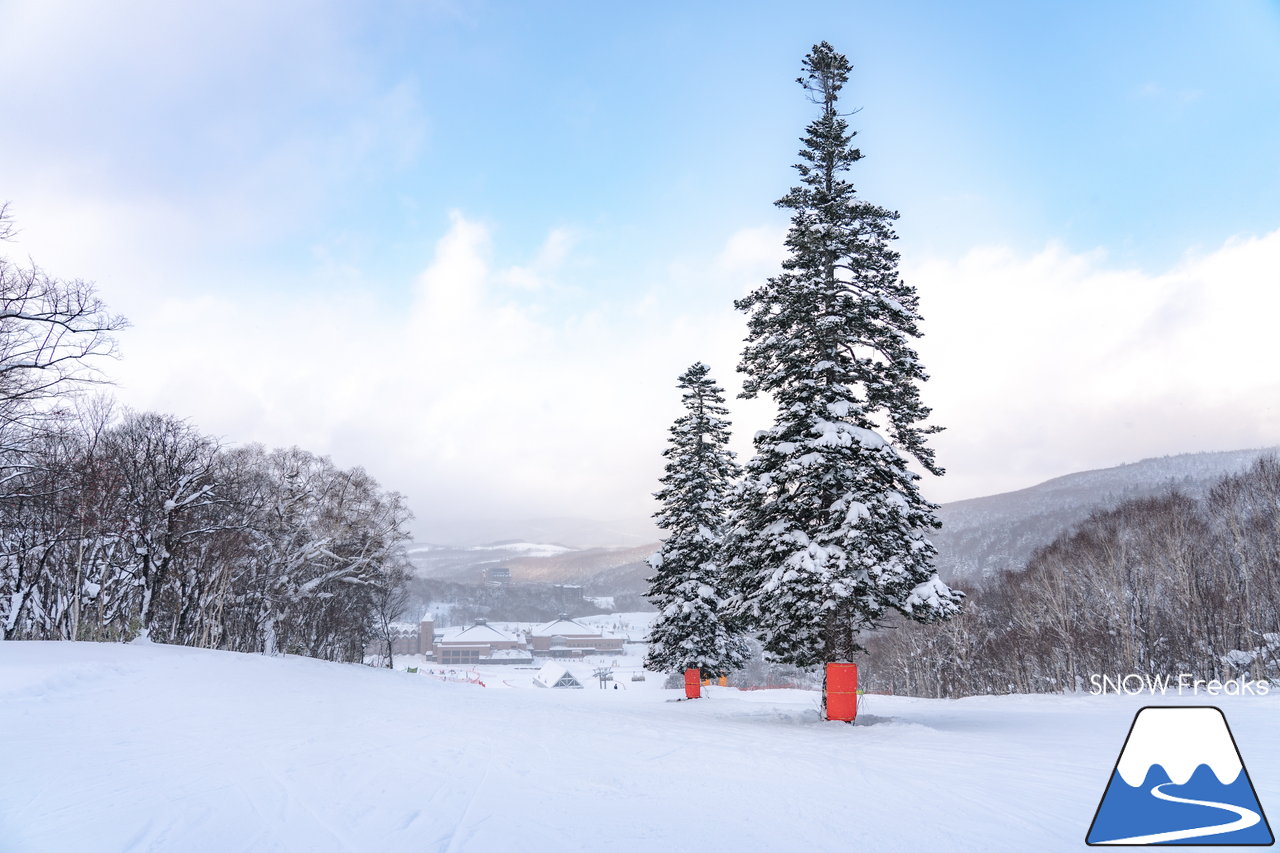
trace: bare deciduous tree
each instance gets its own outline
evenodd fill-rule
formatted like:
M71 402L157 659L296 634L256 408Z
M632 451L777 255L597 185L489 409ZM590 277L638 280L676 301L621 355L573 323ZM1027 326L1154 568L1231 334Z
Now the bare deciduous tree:
M103 381L95 364L100 358L116 355L115 333L128 326L124 318L109 312L90 282L52 278L32 262L22 266L0 256L0 452L21 449L27 432L47 423L58 411L51 404L67 393L68 387ZM14 231L7 205L0 207L0 240L12 238Z
M899 626L876 637L870 644L869 680L884 689L921 695L951 696L987 693L1060 691L1087 688L1089 675L1147 673L1156 676L1186 673L1200 679L1280 678L1280 461L1264 456L1248 472L1223 478L1202 501L1177 493L1129 501L1109 511L1099 512L1033 555L1025 570L995 576L972 591L973 608L950 624L935 626Z
M22 266L0 257L0 639L128 639L146 631L154 640L244 651L277 650L342 660L361 660L371 639L387 634L402 605L408 565L403 550L409 513L400 494L384 491L363 469L340 470L327 459L296 449L268 453L258 446L226 449L185 422L167 415L127 413L120 419L102 402L71 406L77 391L104 380L96 364L117 352L114 335L126 322L108 311L88 282L53 279L33 264ZM0 241L14 235L7 207L0 205Z

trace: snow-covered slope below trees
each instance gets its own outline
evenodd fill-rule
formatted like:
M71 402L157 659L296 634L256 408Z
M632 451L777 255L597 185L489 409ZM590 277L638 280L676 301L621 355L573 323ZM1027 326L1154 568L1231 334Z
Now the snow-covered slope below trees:
M944 504L939 515L944 528L932 538L939 549L938 569L945 580L989 576L1002 570L1021 570L1032 553L1087 517L1093 510L1112 508L1125 500L1157 494L1176 488L1190 495L1203 495L1220 476L1244 471L1261 455L1277 452L1277 448L1190 454L1160 457L1110 468L1067 474L1024 490Z
M858 726L820 722L814 692L710 690L707 699L683 703L651 682L620 690L492 689L359 666L151 645L7 642L0 652L0 850L27 853L70 851L554 851L754 850L1005 851L1078 850L1136 710L1151 697L987 697L945 702L870 695ZM1280 802L1280 738L1274 725L1280 697L1219 697L1264 806ZM512 685L528 685L529 671L512 671Z

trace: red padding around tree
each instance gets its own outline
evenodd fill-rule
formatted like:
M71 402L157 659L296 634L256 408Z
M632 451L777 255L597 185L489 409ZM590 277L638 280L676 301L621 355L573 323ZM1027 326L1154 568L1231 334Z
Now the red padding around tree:
M701 678L699 669L694 668L690 668L685 670L685 684L686 698L691 699L700 698Z
M825 704L827 720L853 722L857 713L857 665L850 663L827 663L826 668Z

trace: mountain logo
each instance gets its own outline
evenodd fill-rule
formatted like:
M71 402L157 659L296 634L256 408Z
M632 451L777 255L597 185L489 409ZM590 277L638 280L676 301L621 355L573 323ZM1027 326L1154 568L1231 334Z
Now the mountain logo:
M1158 706L1142 708L1136 715L1086 837L1087 845L1154 845L1269 846L1275 840L1222 710L1211 706Z

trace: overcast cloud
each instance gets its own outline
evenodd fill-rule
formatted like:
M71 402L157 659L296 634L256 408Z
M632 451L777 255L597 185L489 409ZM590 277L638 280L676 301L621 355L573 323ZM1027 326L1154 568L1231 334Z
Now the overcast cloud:
M172 297L141 306L126 337L128 356L113 369L129 404L180 413L230 440L296 443L369 468L385 482L409 494L416 512L431 519L555 515L619 518L647 515L668 424L679 411L674 378L688 363L702 358L734 393L743 325L730 300L776 268L778 234L760 226L736 234L700 268L673 273L721 293L717 307L694 314L640 298L561 318L547 315L524 283L535 267L543 289L554 289L562 236L554 232L527 268L496 268L490 229L455 212L451 228L430 252L406 311L334 284L300 303L290 295ZM1280 385L1273 370L1271 323L1279 308L1280 232L1236 240L1157 276L1110 267L1101 253L1073 256L1057 245L1027 257L996 247L976 249L957 260L907 264L904 272L921 291L927 327L920 354L933 375L925 394L946 431L935 442L949 476L930 485L931 497L948 500L1018 488L1063 473L1168 453L1261 446L1278 441ZM763 402L732 401L741 453L771 414Z

